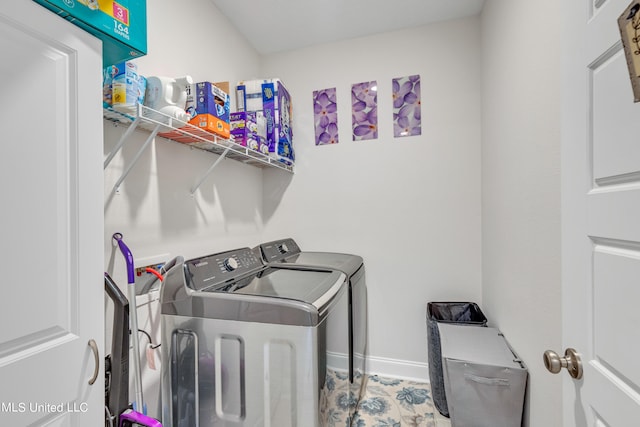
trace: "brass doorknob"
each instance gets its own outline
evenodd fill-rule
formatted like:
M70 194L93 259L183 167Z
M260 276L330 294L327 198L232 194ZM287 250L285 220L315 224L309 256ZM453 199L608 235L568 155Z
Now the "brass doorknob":
M560 372L562 368L566 368L573 379L581 379L583 374L582 362L576 350L570 348L566 348L564 357L560 357L557 353L551 350L548 350L544 352L543 358L546 369L552 373L556 374Z

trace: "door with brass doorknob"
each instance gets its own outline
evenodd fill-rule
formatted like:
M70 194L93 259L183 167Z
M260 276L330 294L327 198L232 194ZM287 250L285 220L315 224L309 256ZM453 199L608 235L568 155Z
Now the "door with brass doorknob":
M543 360L547 370L554 374L561 373L562 368L566 368L570 376L575 379L581 379L583 375L582 363L579 354L573 348L566 348L564 357L559 356L556 352L549 350L545 351L543 355Z

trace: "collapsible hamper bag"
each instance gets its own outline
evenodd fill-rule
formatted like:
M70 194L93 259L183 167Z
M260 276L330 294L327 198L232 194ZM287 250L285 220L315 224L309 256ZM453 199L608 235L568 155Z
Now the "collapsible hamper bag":
M477 326L486 327L488 321L477 304L472 302L429 302L427 305L427 329L428 351L428 363L429 375L433 399L436 408L444 417L449 417L449 412L445 392L441 352L440 339L438 328L438 323L466 325L467 326Z
M450 324L439 324L445 388L452 427L521 427L528 373L526 367L509 345L500 331L494 328L471 328Z

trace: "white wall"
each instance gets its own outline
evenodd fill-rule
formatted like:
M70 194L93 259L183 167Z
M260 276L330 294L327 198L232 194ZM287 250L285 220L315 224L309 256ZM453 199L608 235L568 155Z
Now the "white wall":
M262 58L244 41L208 0L177 2L149 0L149 55L137 61L142 74L174 75L191 74L195 80L235 81L246 78L279 76L293 95L297 162L295 175L224 161L192 198L188 189L217 157L158 139L142 157L117 194L111 194L112 187L147 135L139 132L105 171L105 268L123 285L126 281L123 258L111 245L112 232L122 231L137 260L163 254L194 256L287 236L295 237L304 249L349 252L364 256L369 290L370 352L373 370L390 375L424 376L426 359L425 305L428 300L478 301L492 322L502 329L530 368L531 425L557 425L560 408L559 379L541 370L541 352L547 348L560 348L559 264L559 118L556 44L560 34L553 0L530 4L497 0L488 1L481 19L471 18L300 50ZM391 78L420 73L422 78L423 136L393 139L391 121ZM350 134L350 84L377 79L379 88L379 140L352 142ZM330 87L338 88L340 143L335 146L314 147L312 91ZM105 128L105 156L125 128L106 123ZM194 26L191 32L182 25L187 14ZM198 51L192 46L211 46Z
M141 158L116 195L111 191L114 184L147 135L139 132L105 171L105 245L107 270L125 283L123 257L110 245L113 232L122 232L135 257L142 259L164 254L194 256L287 236L295 237L304 249L348 252L362 255L366 262L369 304L371 368L382 373L426 378L426 343L425 308L428 300L480 300L480 78L479 19L472 18L286 53L261 60L245 42L241 42L209 2L193 0L183 10L203 10L197 16L214 15L214 25L200 25L211 30L212 40L222 31L232 43L233 61L224 60L185 48L181 38L169 32L178 9L149 5L149 55L137 61L142 74L176 75L191 74L197 80L227 80L234 82L248 76L282 77L294 99L294 126L297 160L295 176L276 170L262 170L225 160L193 198L189 194L190 185L217 157L158 139ZM414 74L422 75L423 134L418 137L392 138L391 79ZM379 88L379 140L352 142L350 127L350 84L377 79ZM340 145L317 147L313 143L312 91L334 86L338 88ZM109 152L125 128L105 124L105 153ZM408 370L393 362L409 362ZM197 33L201 40L207 33Z
M533 2L490 0L485 5L482 15L482 191L483 274L482 300L495 325L500 328L528 366L530 374L528 409L531 426L559 425L561 418L561 378L546 372L542 362L542 353L547 349L561 349L560 227L560 34L559 2L552 0Z
M158 138L145 151L122 185L118 194L113 193L113 187L124 169L129 165L149 134L145 132L136 132L104 172L105 209L105 269L124 290L127 282L125 259L112 244L113 232L121 232L136 262L176 255L192 257L259 243L262 230L262 173L260 169L230 160L223 161L194 195L190 196L190 188L219 156ZM258 74L261 57L237 32L209 0L188 0L177 2L162 0L147 0L148 21L148 55L135 61L142 75L176 76L191 75L195 81L237 81ZM145 398L150 415L159 417L160 362L158 348L154 355L156 370L143 358L142 363ZM151 333L156 343L160 341L160 320L157 301L139 308L139 326ZM126 128L105 121L104 148L105 156L111 151ZM108 303L105 323L107 327L106 348L110 348L110 331L112 313ZM147 341L141 334L141 348L145 348Z
M292 51L264 58L262 68L264 76L282 77L293 96L295 145L297 154L296 173L291 180L276 173L266 173L264 184L265 237L269 239L290 235L297 239L303 249L349 252L363 256L367 273L371 370L389 374L422 376L427 356L425 313L427 301L446 300L480 301L480 72L479 21L478 17ZM391 78L421 74L422 136L393 139ZM353 142L351 135L351 84L372 80L378 82L378 114L379 140ZM314 146L312 91L337 87L339 144L328 146ZM404 361L415 365L407 371L402 371L395 361Z
M219 156L196 150L158 138L143 154L121 187L118 195L113 193L113 186L147 137L148 133L137 132L105 170L105 247L108 265L116 276L123 271L116 263L122 258L118 252L112 260L111 234L121 231L135 258L144 258L167 254L190 257L260 243L258 237L262 228L262 203L261 170L229 160L224 160L194 195L190 196L190 188ZM169 2L162 0L148 0L148 55L135 61L141 74L175 77L190 74L195 81L229 81L233 83L258 73L260 56L239 34L209 0L188 0L180 2ZM126 128L105 123L105 154L111 151Z

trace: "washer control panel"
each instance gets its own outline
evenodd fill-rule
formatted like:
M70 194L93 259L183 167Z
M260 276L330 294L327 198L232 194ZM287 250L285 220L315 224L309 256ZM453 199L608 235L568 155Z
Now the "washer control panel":
M229 257L224 260L223 263L224 268L228 271L231 272L237 269L239 265L238 261L233 257Z
M187 271L187 276L189 280L189 287L195 290L200 290L214 286L223 283L264 267L262 260L258 257L254 251L249 248L244 248L216 254L214 254L190 260L185 262L185 267Z

